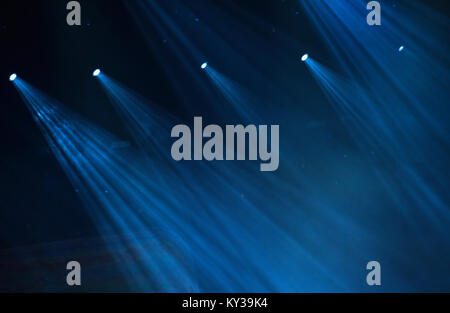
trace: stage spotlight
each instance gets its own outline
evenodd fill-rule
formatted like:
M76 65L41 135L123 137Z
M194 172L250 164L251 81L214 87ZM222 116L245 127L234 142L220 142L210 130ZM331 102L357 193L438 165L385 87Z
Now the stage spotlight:
M17 77L17 74L13 73L14 74L10 75L9 79L10 81L14 81Z
M93 72L93 76L96 77L100 75L101 74L101 70L99 69L97 69Z
M404 46L400 46L398 50L400 52L402 52L404 50Z
M201 65L201 69L205 69L208 65L208 63L206 62Z
M301 61L304 62L309 58L309 55L308 54L304 54L301 58Z

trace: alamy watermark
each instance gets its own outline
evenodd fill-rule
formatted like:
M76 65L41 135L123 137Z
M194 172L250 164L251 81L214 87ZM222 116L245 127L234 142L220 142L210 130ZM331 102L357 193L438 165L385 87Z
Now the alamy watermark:
M261 160L260 171L277 171L279 164L279 125L261 125L257 126L251 124L247 126L239 125L226 125L224 130L218 125L209 125L203 128L203 121L202 117L194 117L194 129L192 134L190 127L182 124L174 126L171 132L171 138L178 138L173 144L171 150L172 158L177 161L188 160L195 160L199 161L204 159L208 161L219 160L245 160L248 152L248 159L254 161ZM270 149L269 146L269 136L270 138ZM203 141L207 138L206 142Z
M71 1L67 3L66 9L70 11L67 15L66 20L66 21L69 26L73 26L75 25L80 26L81 24L81 6L79 2L77 1Z
M67 273L66 280L67 285L72 286L81 286L81 266L79 262L75 261L71 261L67 263L66 268L66 269L70 271Z
M367 5L367 10L370 10L370 12L367 16L367 24L370 26L380 26L381 24L381 6L379 2L377 1L370 1Z
M366 269L371 271L366 275L366 281L367 285L372 286L381 286L381 266L379 262L375 261L371 261L367 263Z

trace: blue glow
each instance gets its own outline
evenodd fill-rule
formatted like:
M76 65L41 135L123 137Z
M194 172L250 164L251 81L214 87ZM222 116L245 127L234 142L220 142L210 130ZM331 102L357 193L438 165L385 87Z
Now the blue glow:
M123 265L121 269L126 277L130 277L136 289L149 288L149 282L156 279L153 289L162 291L195 290L195 282L191 280L189 272L190 263L185 246L184 238L192 240L193 233L187 233L179 237L182 227L173 220L173 210L176 206L171 199L164 196L164 190L156 184L154 177L147 175L147 166L138 152L131 149L124 154L110 148L112 143L117 142L118 138L67 110L64 105L49 97L25 82L19 81L15 86L21 93L27 106L60 164L65 171L103 237L118 236L120 249L110 251ZM176 254L169 250L167 243L177 245ZM135 260L128 264L131 255L135 256Z
M210 67L207 74L218 90L223 96L230 106L230 109L233 109L238 115L246 120L256 122L259 118L255 112L252 103L257 103L257 100L253 99L251 94L246 90L239 86L239 84L222 74L215 70L214 68Z
M100 75L101 74L101 70L99 69L97 69L93 72L93 76L96 77Z
M367 13L360 9L362 1L322 1L307 0L299 2L328 46L331 56L323 59L326 65L310 58L306 65L358 147L374 163L370 166L376 175L375 181L383 187L384 200L400 218L396 223L403 223L411 236L415 238L414 253L433 254L449 244L448 222L450 218L449 197L445 192L449 185L442 168L448 168L449 137L448 132L448 112L443 100L449 97L447 84L450 74L447 67L437 60L448 60L442 40L446 36L437 23L418 23L409 16L402 17L398 11L385 6L384 28L376 32L361 23ZM410 0L419 12L426 9L432 21L440 18L421 1ZM386 243L390 240L401 241L400 237L392 236L380 232L375 236ZM407 277L400 275L395 278L397 286L410 284ZM422 283L415 286L418 290L433 289L435 282L430 280L426 287ZM420 268L420 262L410 259L410 266ZM431 270L425 274L430 277L438 277L437 271ZM409 52L399 59L394 47L401 53ZM404 45L398 46L398 42L408 42L408 51ZM374 208L380 214L386 214L382 209ZM423 147L433 147L431 152ZM395 246L392 241L385 246Z
M11 74L9 78L10 81L14 81L17 77L17 74L13 73L15 74Z
M301 58L301 61L304 62L309 58L309 55L308 54L304 54Z
M120 267L134 291L225 292L326 292L371 291L364 283L364 267L368 260L376 258L390 263L389 283L382 287L382 291L439 291L448 286L449 206L447 170L449 141L434 130L447 131L448 110L442 101L449 95L437 86L448 84L448 70L435 61L433 51L419 49L416 42L395 25L375 32L362 23L366 13L356 1L338 0L330 1L302 0L306 13L314 20L329 49L329 54L305 55L305 66L280 66L279 62L299 62L298 43L286 40L284 45L269 43L240 23L234 32L216 22L232 20L215 3L191 2L208 27L198 29L190 19L185 23L173 13L173 2L146 1L125 2L138 15L135 19L153 52L158 56L185 109L198 109L199 98L208 105L208 122L250 121L254 124L281 123L283 128L283 158L279 172L264 176L245 162L196 162L176 163L170 157L170 128L181 122L165 110L165 105L151 102L103 73L97 79L130 133L131 145L118 145L122 140L93 125L18 79L13 85L19 89L57 159L68 175L102 236L118 235L120 244L110 252L120 261ZM147 30L156 30L165 38L171 38L162 50ZM220 69L206 65L198 72L198 63L206 55L213 64L221 63ZM408 43L408 53L399 58L394 49L402 42ZM422 33L405 22L404 27L419 40ZM320 109L311 115L306 108L312 105ZM272 68L281 69L281 74L273 78ZM291 58L281 58L288 51L292 52ZM179 9L189 13L180 0ZM435 35L423 34L430 41ZM422 45L436 48L440 45Z
M207 68L208 64L206 61L205 63L204 63L201 65L201 69L203 69Z
M149 176L161 190L166 190L159 195L167 198L168 203L161 212L163 220L174 222L170 228L182 240L181 245L196 253L189 253L189 259L203 268L208 274L197 286L201 291L222 290L231 291L242 290L246 291L255 290L265 291L274 290L302 290L302 282L310 281L311 277L299 275L300 282L285 280L293 273L299 262L304 264L305 258L311 261L307 266L323 273L327 277L326 270L290 235L284 232L275 222L280 216L270 214L269 199L262 201L258 189L269 184L275 188L280 185L278 180L272 181L266 177L260 177L254 184L236 183L235 175L250 177L254 172L254 168L231 163L208 163L202 162L192 163L187 166L172 168L166 165L175 163L167 153L167 148L170 144L166 137L157 135L161 133L170 133L171 127L177 123L175 118L154 103L146 101L139 95L105 74L99 80L112 103L142 150L147 155L151 172ZM237 83L212 69L207 74L235 110L244 117L250 116L248 94ZM290 255L294 261L286 264L282 267L277 267L277 255ZM267 254L266 241L284 241L284 245L270 247L273 253ZM208 210L204 212L195 209L199 203L208 203ZM245 214L253 218L242 220L237 217ZM248 285L238 283L244 277ZM262 237L266 239L262 241L254 241ZM190 223L190 219L200 223ZM183 290L183 286L178 286L179 290ZM283 205L278 203L277 209ZM222 271L217 271L218 266Z

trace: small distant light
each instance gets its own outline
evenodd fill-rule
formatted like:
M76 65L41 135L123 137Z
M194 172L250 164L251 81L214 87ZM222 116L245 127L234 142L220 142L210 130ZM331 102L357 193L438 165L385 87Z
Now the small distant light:
M301 61L304 62L309 58L309 55L308 54L304 54L301 58Z
M97 69L93 72L93 76L96 77L100 75L101 74L101 70L99 69Z
M13 81L17 78L17 74L13 73L15 74L10 75L9 80L12 81Z
M400 46L398 50L400 52L402 52L404 50L404 46Z
M201 65L201 69L205 69L208 65L208 63L206 62Z

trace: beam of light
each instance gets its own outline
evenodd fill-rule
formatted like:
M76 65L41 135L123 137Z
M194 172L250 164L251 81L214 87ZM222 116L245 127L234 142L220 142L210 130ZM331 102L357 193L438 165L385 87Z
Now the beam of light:
M307 60L308 60L309 56L308 54L304 54L303 56L302 54L301 61L304 62Z
M167 151L169 151L170 142L166 134L170 133L171 127L171 120L176 121L173 117L159 110L157 105L148 101L139 95L113 79L106 74L102 74L99 78L102 87L113 104L115 109L124 120L137 145L141 148L151 161L152 170L157 180L164 184L168 181L177 181L176 177L167 178L168 172L160 169L161 165L155 163L162 160L167 161ZM164 166L171 162L163 162Z
M184 30L177 28L176 21L162 7L166 5L165 3L157 3L153 1L140 1L136 3L126 2L125 5L133 15L133 19L137 24L147 43L158 58L161 64L165 64L164 71L173 84L176 96L178 96L181 102L188 106L195 101L205 101L204 99L213 94L205 88L202 92L198 91L203 87L204 77L198 69L198 60L206 55L194 44L185 36ZM164 52L157 48L158 46L147 30L149 26L156 29L163 40L168 49ZM192 86L188 87L184 80L187 74L190 78L190 82Z
M164 192L145 173L145 167L139 167L139 156L121 155L110 149L110 142L117 142L116 138L65 109L61 104L49 98L35 88L20 80L16 85L56 157L80 195L102 236L119 235L126 241L115 255L122 264L121 269L133 285L133 290L166 291L195 290L195 283L190 277L189 252L182 243L184 239L178 238L169 225L170 221L164 217L164 203L160 195Z
M218 290L210 288L215 285L221 286L219 290L268 290L270 284L277 290L301 290L306 278L297 284L285 283L281 278L288 274L293 263L289 263L284 269L274 267L275 258L268 255L263 263L260 258L264 244L254 239L262 235L263 230L271 229L271 234L263 237L270 241L279 238L291 247L292 251L283 250L283 254L291 255L292 262L300 262L323 273L329 273L316 259L295 242L295 235L288 233L274 222L283 217L277 216L271 207L269 199L263 200L259 190L270 184L274 190L282 184L281 180L262 178L250 185L236 182L235 176L238 172L242 180L251 180L254 172L231 164L210 164L199 162L177 166L167 166L174 163L169 154L170 146L159 140L156 132L152 130L156 122L175 126L176 119L158 109L156 104L144 100L137 94L103 73L99 81L116 109L133 135L139 142L144 151L151 156L150 160L157 163L156 167L162 172L156 175L163 178L159 184L169 191L173 206L165 208L172 213L175 220L181 213L188 219L198 220L199 224L192 228L185 222L180 222L180 228L184 229L188 228L190 235L206 231L209 235L197 244L208 246L208 253L199 252L199 258L211 260L224 271L228 273L229 279L218 277L212 268L210 278L203 286L203 290ZM225 257L213 247L231 247L240 253L240 258L233 254ZM278 203L277 208L284 207L295 216L294 206L289 200L284 203ZM258 226L249 231L249 220L238 219L241 214L252 216L251 223ZM154 153L158 154L158 145L166 146L159 160L155 159ZM255 277L249 275L236 268L237 264L249 271L254 273ZM208 214L204 215L195 208L201 206L208 207ZM295 192L293 186L284 186L281 192ZM239 277L245 277L249 285L241 285ZM271 264L271 275L261 272ZM247 264L243 265L238 259L245 257ZM190 247L196 244L196 240L189 242ZM146 141L138 140L146 137L150 138ZM159 142L155 147L153 139ZM274 251L274 255L281 253Z
M16 81L17 76L18 75L14 73L10 75L9 79L12 83L15 79Z
M97 77L101 74L101 70L100 69L96 69L96 71L95 69L92 75L95 77Z
M450 73L447 67L441 65L437 60L448 58L442 54L443 49L438 36L445 36L437 25L427 25L431 30L427 32L434 36L425 36L419 27L407 16L402 16L387 6L384 10L383 26L376 31L359 21L365 18L366 11L362 9L366 5L365 1L347 1L343 0L329 1L314 1L308 0L301 3L308 15L313 21L334 55L339 66L350 78L364 82L366 87L381 104L385 104L384 95L391 95L399 98L404 105L404 110L416 116L418 125L423 125L427 133L431 131L444 140L450 143L450 137L445 130L446 121L440 112L444 111L439 97L430 97L429 94L438 94L447 89ZM407 57L400 61L392 51L399 41L404 41L407 40L409 47ZM433 45L427 42L429 37L433 37Z
M395 168L396 175L395 183L391 182L387 183L391 178L376 169L379 179L389 186L389 192L396 202L402 204L397 208L401 210L406 207L411 209L407 212L402 212L404 218L408 220L411 225L417 225L417 221L412 221L412 215L423 215L433 225L434 229L443 234L448 232L444 225L450 221L449 208L446 204L446 196L438 191L446 185L438 170L431 164L425 164L419 167L415 164L421 164L430 157L417 144L417 138L408 138L408 133L401 134L401 130L393 130L385 113L377 111L375 104L369 93L356 83L345 79L313 60L308 61L308 67L327 96L331 101L337 111L345 121L350 132L355 133L354 137L362 149L373 151L377 151L380 156L386 158L386 162L400 162L401 166ZM425 170L440 182L431 184L421 173ZM406 123L403 119L398 118L396 123ZM440 155L432 155L434 159ZM418 212L412 212L413 207Z
M351 80L358 81L365 94L365 107L353 102L351 110L365 114L360 125L376 125L378 133L385 142L384 148L390 150L390 155L398 159L405 159L414 164L422 164L441 185L446 186L445 180L440 174L443 168L436 168L434 160L430 162L425 160L441 158L450 144L447 113L441 99L449 97L448 84L450 73L440 60L448 61L448 56L442 56L442 44L439 38L446 35L441 31L439 16L425 5L420 5L422 11L428 11L433 21L426 25L416 25L411 17L419 11L403 16L391 8L385 7L383 26L376 31L359 23L360 18L364 18L365 12L360 7L365 6L364 1L301 1L302 5L331 49L339 65L339 71ZM400 61L392 51L399 41L408 41L408 51ZM436 156L431 155L424 147L432 147ZM428 30L425 35L420 26L426 26ZM412 0L413 6L419 6L418 1ZM405 52L404 46L398 50Z
M217 175L215 184L206 181L202 183L203 177L196 182L210 189L195 189L192 197L187 197L181 191L186 185L172 183L174 190L164 188L148 174L146 162L140 162L139 154L120 154L110 148L110 142L117 142L117 138L67 110L63 105L49 98L25 82L19 80L17 87L56 157L80 195L102 236L118 235L122 239L121 248L112 250L133 290L148 291L175 291L226 290L230 291L271 290L299 290L305 285L311 285L313 278L301 277L295 281L286 281L281 277L286 277L300 264L324 272L322 279L330 280L327 271L294 240L278 227L251 202L241 195L249 188L235 188L228 180L221 182L225 176ZM267 255L266 241L254 241L269 231L266 239L277 243L282 237L285 245L278 247L274 244L275 254ZM289 256L292 265L274 269L280 255ZM240 210L229 210L241 202L245 204ZM258 220L259 227L255 230L248 227ZM242 221L237 217L246 213L249 218ZM266 272L269 268L279 274L274 276ZM227 198L222 197L226 189Z
M393 243L382 248L379 241L390 237L379 230L375 222L371 223L369 211L379 213L379 206L387 205L383 213L396 209L391 199L378 199L378 191L383 197L386 192L374 174L368 174L358 180L351 175L336 175L343 180L334 186L346 185L347 189L324 190L324 185L335 175L316 170L323 167L342 173L347 166L331 165L340 163L334 157L337 146L319 143L314 136L328 136L337 141L329 126L322 126L313 131L302 127L308 116L306 108L313 105L316 95L308 90L310 86L287 66L300 61L297 43L278 32L276 50L248 26L253 17L237 5L226 3L244 19L238 19L212 2L210 6L203 3L177 1L177 11L172 10L173 5L164 2L142 1L138 3L125 2L146 40L168 74L168 78L180 95L180 101L185 109L202 108L216 113L210 122L225 124L229 121L246 120L247 112L256 112L259 119L280 121L284 130L283 169L271 177L248 172L245 163L213 163L206 170L201 166L204 162L179 163L176 167L182 171L182 181L193 188L192 196L200 201L197 207L207 207L213 221L224 220L222 227L245 241L255 243L254 250L244 255L250 261L245 267L264 281L249 280L247 287L253 285L253 290L361 290L357 277L347 274L364 262L362 256L388 255L387 250L396 249ZM231 280L220 283L220 291L239 288L245 276L226 256L224 269L230 268L241 275L230 274ZM264 263L255 259L261 256L262 241L273 243L280 242L289 246L290 251L270 246ZM179 16L201 16L205 27L193 27L192 19L183 19ZM309 155L311 162L316 162L316 168L305 175L305 162L299 161ZM207 56L210 64L204 72L198 71L198 59ZM398 37L387 47L391 54L405 38ZM233 236L231 240L242 253L251 246L236 241ZM276 265L272 255L284 255L283 269ZM387 125L387 121L380 121L380 112L371 107L379 126ZM396 287L405 285L409 278L399 277L396 281ZM249 94L258 94L264 101L248 101ZM255 26L271 28L265 20L255 22ZM216 286L218 280L214 277L202 286ZM305 270L300 273L295 271L295 262L300 262ZM133 109L133 102L120 101L127 110ZM356 238L365 238L349 248L348 243ZM380 138L389 137L384 126L384 134L371 133ZM249 223L238 216L251 216L253 223ZM227 101L225 108L216 91ZM355 166L351 171L358 172L365 167ZM320 153L310 153L320 145ZM262 270L270 268L266 275L259 274ZM191 202L182 197L187 208ZM211 88L205 77L217 88ZM369 112L363 111L359 115L368 116ZM157 30L155 35L151 35L150 29ZM348 190L358 190L352 196ZM267 228L269 234L264 234L262 228ZM332 118L324 118L327 125ZM328 253L325 258L319 250ZM300 88L295 82L302 80ZM388 142L398 142L395 137ZM326 282L323 275L331 280ZM359 207L360 201L366 205Z
M219 91L226 100L226 107L231 105L230 109L233 111L245 121L251 121L256 124L261 119L255 111L254 108L258 102L250 96L249 92L240 87L238 83L232 80L224 75L220 73L215 69L209 66L207 73L208 76Z
M267 43L264 39L244 26L239 28L242 32L236 38L236 31L222 31L228 27L209 22L207 27L200 28L177 17L178 13L187 16L197 13L188 6L194 3L178 2L177 12L172 11L170 4L145 0L137 3L129 2L125 3L134 20L140 28L141 32L152 51L158 58L161 64L165 64L164 69L183 105L191 109L195 109L192 104L202 102L210 104L215 103L216 94L209 88L205 76L198 69L198 60L208 55L208 66L204 69L207 73L210 66L215 63L214 58L219 61L223 68L231 68L235 70L237 77L247 76L252 78L252 90L259 90L261 85L266 85L265 90L269 91L276 88L282 88L288 86L281 81L277 80L268 82L268 77L274 72L267 67L267 60L275 57L270 53L274 51L267 48ZM209 21L217 22L216 18L217 14L223 14L223 10L215 6L206 6L201 8L206 11L213 10L214 14L208 15ZM158 36L164 43L164 49L157 43L157 39L150 35L148 31L149 28L157 30ZM209 110L216 110L215 114L222 114L222 108L212 106ZM255 60L263 66L255 68L254 64ZM218 18L222 20L232 20L229 16ZM190 84L185 84L184 77L189 77ZM258 46L259 53L255 55L253 49ZM280 54L278 59L283 61L287 59ZM241 44L234 44L234 42L241 42ZM257 46L253 40L257 40ZM276 102L280 102L279 96ZM241 45L249 40L247 44Z
M154 158L162 158L166 159L167 155L167 147L170 143L170 139L166 135L171 129L176 120L173 116L159 108L159 106L145 99L140 95L131 90L106 74L102 74L99 78L102 87L113 104L115 109L124 120L127 127L128 127L136 142L142 148L144 148L146 153Z
M343 80L322 65L309 61L309 68L346 123L348 129L363 151L371 152L376 155L375 162L383 158L383 165L396 175L389 175L379 168L375 168L379 181L385 185L391 199L397 204L396 209L400 211L418 237L432 228L434 238L448 238L449 197L441 191L449 188L448 181L442 173L448 171L447 155L450 148L450 139L448 131L448 110L444 108L442 100L450 97L448 85L450 73L444 63L448 62L448 55L442 55L443 47L441 38L445 37L435 12L427 8L428 13L436 18L424 28L423 21L413 17L414 12L404 17L390 7L385 7L383 26L376 31L358 22L364 18L363 1L337 1L301 1L302 5L331 49L338 64L338 70L351 82L344 84ZM407 40L408 50L400 60L392 50L398 42ZM420 249L428 252L433 249L427 244ZM397 51L406 52L403 45ZM417 0L408 2L417 5ZM428 242L425 238L420 243Z

